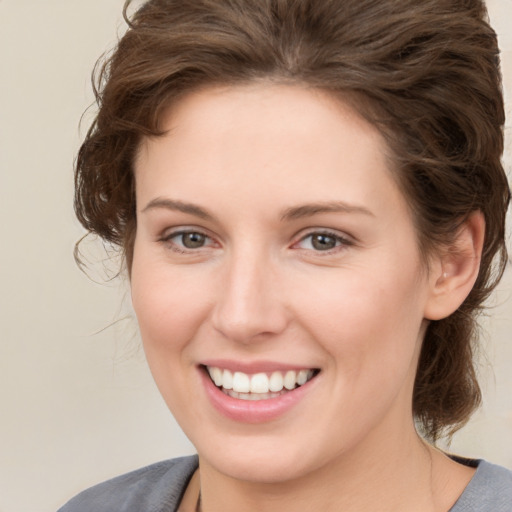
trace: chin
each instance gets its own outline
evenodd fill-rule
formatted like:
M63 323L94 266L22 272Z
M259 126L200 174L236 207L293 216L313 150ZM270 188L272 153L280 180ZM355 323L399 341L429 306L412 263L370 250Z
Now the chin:
M307 451L311 452L311 444L305 443L300 444L301 450L281 442L272 443L272 447L263 447L261 443L253 443L247 442L245 448L238 446L233 446L229 449L210 448L203 453L199 450L200 460L210 466L216 471L237 480L263 484L273 484L300 479L317 470L328 460L328 455L311 461L307 455Z
M234 460L222 459L224 460L213 460L208 462L215 470L233 479L249 482L263 484L274 484L299 479L308 472L303 468L298 467L293 462L280 459L276 461L276 457L267 457L266 459L262 459L241 460L238 458Z

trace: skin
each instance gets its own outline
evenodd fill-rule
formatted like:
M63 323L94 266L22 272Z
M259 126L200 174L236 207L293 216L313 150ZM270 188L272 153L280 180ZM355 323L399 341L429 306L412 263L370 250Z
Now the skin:
M132 296L149 365L164 400L199 452L203 510L243 511L248 510L447 511L472 477L472 470L455 463L420 440L414 428L411 405L415 369L428 320L450 314L467 295L476 276L483 221L475 215L461 232L461 249L434 256L428 270L421 261L411 214L390 170L386 145L377 131L343 103L322 92L289 85L254 84L245 86L210 88L190 94L169 110L161 121L167 135L143 141L135 163L137 210L137 229L131 273ZM250 363L268 361L321 370L302 400L279 418L256 425L233 421L215 410L206 395L199 365L212 358ZM204 245L191 249L183 246L182 232L205 234ZM331 250L318 250L313 234L328 233Z

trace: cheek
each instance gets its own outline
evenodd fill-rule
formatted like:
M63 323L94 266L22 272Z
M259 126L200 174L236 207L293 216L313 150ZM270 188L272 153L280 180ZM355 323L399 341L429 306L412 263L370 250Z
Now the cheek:
M149 357L151 351L175 351L183 348L193 336L202 319L206 315L207 303L205 290L200 294L200 287L191 285L190 281L183 272L171 272L172 268L167 263L148 259L136 252L132 266L131 285L131 293L133 306L136 314L144 345Z
M333 358L335 365L343 367L342 376L348 373L359 374L364 367L367 375L369 365L378 368L385 367L397 370L399 366L407 367L417 347L423 320L423 306L422 287L418 285L417 273L413 268L408 272L402 266L402 272L380 272L370 275L366 272L352 271L338 280L332 280L320 287L309 286L305 283L303 292L297 292L296 297L308 297L296 309L301 311L300 317L303 324Z
M135 258L132 268L131 289L133 305L137 318L147 361L156 384L167 405L181 424L184 420L183 412L188 410L187 402L196 398L197 389L194 385L195 371L190 371L194 365L190 352L191 342L195 337L205 315L205 302L198 299L198 288L186 284L177 272L171 274L168 265L162 265L154 261L149 263L139 256Z

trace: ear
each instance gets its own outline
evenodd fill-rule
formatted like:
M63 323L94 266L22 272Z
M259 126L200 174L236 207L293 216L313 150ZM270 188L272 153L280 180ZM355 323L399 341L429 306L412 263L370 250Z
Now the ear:
M469 294L478 276L485 233L485 222L484 217L480 210L472 213L459 229L454 240L448 247L441 249L438 255L434 257L429 269L430 293L425 307L424 318L431 320L439 320L452 314L459 307Z

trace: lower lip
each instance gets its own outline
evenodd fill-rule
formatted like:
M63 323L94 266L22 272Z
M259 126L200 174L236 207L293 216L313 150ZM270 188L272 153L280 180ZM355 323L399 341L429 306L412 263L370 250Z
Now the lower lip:
M316 378L315 377L303 385L293 390L274 398L253 401L234 398L226 394L214 384L202 366L200 372L206 393L212 404L216 410L226 417L237 422L248 423L264 423L279 418L296 405L303 399L310 389Z

